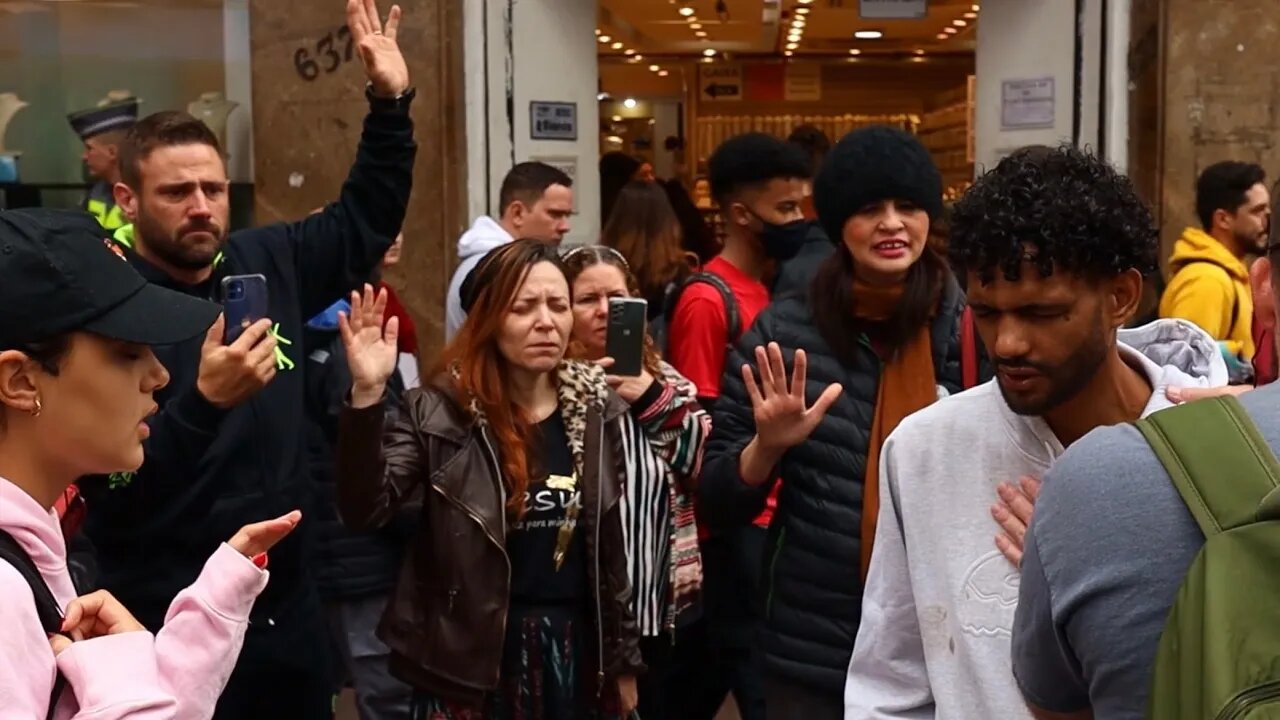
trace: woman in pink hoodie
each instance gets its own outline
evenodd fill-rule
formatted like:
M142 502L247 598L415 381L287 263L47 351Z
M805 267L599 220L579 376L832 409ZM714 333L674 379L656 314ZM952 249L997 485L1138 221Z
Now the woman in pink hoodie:
M0 562L0 720L155 718L209 718L239 654L252 604L267 582L265 552L294 528L300 513L245 527L212 555L196 582L176 597L159 634L148 633L109 593L99 592L77 598L67 567L66 543L53 505L79 476L134 470L143 463L143 441L151 433L144 420L157 409L151 395L169 380L149 346L182 342L206 334L205 352L221 350L222 326L217 305L147 284L103 237L97 222L83 213L43 210L0 211L0 479L0 528L25 553L65 617L59 634L49 634L42 623L32 586L11 560Z

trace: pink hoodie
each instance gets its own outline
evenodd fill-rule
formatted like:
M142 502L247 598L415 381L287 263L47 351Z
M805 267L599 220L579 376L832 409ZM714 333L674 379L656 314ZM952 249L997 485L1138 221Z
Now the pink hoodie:
M180 720L210 718L240 652L253 602L268 582L268 574L225 543L217 549L194 584L178 595L170 607L163 627L157 635L140 631L76 642L56 658L36 613L33 595L18 570L0 560L0 708L0 720L44 720L58 669L69 682L54 716L59 720L113 720L117 718ZM0 478L0 524L29 554L58 602L65 607L76 596L66 564L66 546L57 517L8 480Z

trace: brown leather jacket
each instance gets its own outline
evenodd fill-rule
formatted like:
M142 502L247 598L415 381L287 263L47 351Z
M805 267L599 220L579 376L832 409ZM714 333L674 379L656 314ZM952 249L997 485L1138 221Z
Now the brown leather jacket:
M345 407L341 416L337 458L339 510L344 522L355 531L377 528L391 521L398 508L424 489L419 528L411 543L377 634L392 649L391 671L416 688L454 701L477 703L498 685L510 596L510 564L506 551L505 489L498 471L497 446L485 426L458 404L448 378L439 378L429 387L412 390L405 394L404 408L388 427L384 422L384 405L357 410ZM638 631L632 611L619 505L622 489L622 424L632 422L627 404L610 391L593 400L578 399L587 393L565 392L565 369L561 367L561 408L563 414L567 398L581 439L583 521L587 539L588 575L594 590L597 692L607 688L605 680L642 671ZM565 424L573 438L575 422Z

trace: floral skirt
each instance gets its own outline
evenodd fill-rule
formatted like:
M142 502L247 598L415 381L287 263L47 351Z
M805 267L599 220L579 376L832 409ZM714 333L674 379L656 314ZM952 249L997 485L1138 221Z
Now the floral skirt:
M487 697L482 709L461 705L425 694L416 695L413 705L412 720L624 720L616 711L616 692L610 687L597 699L596 686L593 625L581 608L558 606L521 607L512 605L508 621L498 690Z

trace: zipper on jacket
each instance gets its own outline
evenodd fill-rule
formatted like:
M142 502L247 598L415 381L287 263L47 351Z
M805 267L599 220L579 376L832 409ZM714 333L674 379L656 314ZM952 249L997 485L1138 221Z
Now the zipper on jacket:
M769 584L766 601L766 609L765 618L771 617L774 596L774 592L776 587L776 566L783 548L787 528L783 527L780 531L777 543L774 549L769 565L769 576L768 580Z
M502 478L502 470L496 453L482 426L480 430L481 438L493 463L500 497L500 511L502 519L503 537L502 545L504 562L506 563L507 575L508 596L506 600L507 607L502 617L501 632L501 641L505 644L505 635L510 613L511 600L512 566L505 547L505 541L507 533L506 510L507 493Z
M602 608L603 596L600 590L604 585L601 573L601 561L600 528L603 522L603 499L604 465L603 457L604 429L603 413L600 414L597 453L597 513L594 525L595 545L594 560L595 564L597 591L596 612L598 641L597 645L598 661L597 686L597 701L603 694L605 677L604 664L604 648L603 613Z
M1242 691L1228 701L1215 717L1215 720L1236 720L1244 717L1246 713L1264 704L1273 704L1280 699L1280 680L1273 680L1266 683L1255 686Z

